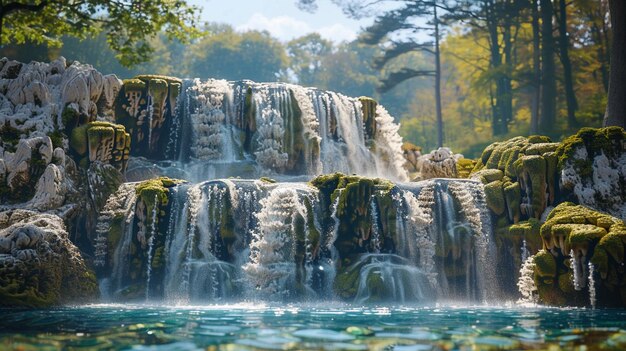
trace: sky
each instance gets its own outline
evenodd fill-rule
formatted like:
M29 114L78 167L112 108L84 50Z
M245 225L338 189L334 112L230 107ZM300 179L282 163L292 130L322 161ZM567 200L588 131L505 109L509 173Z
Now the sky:
M318 8L316 12L310 13L301 10L295 5L297 0L189 0L189 3L203 8L201 16L202 21L226 23L241 31L250 30L266 30L275 37L283 41L288 41L312 32L318 32L322 37L337 42L354 40L361 28L367 26L372 22L372 18L360 20L352 19L343 14L340 8L329 0L317 0Z

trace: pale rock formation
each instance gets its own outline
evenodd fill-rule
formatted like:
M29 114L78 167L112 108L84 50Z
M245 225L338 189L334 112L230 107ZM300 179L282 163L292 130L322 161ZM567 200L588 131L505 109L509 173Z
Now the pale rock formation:
M448 147L441 147L419 157L417 164L419 173L418 178L420 179L443 178L457 178L457 171L456 164L459 159L463 158L463 154L454 154Z
M26 64L4 58L0 60L0 130L8 126L20 133L22 138L29 138L45 136L55 131L58 126L63 126L62 114L65 108L69 107L79 114L87 116L91 119L111 119L113 103L121 86L121 81L113 75L104 76L91 66L74 62L68 66L66 60L62 57L49 63L33 62Z
M623 195L626 191L623 184L626 184L626 152L622 153L619 158L616 157L608 158L603 151L598 154L591 160L588 160L588 151L583 144L576 149L572 158L566 162L561 172L560 182L562 187L568 189L572 189L579 203L589 207L607 212L614 216L624 219L626 218L626 209L625 202ZM576 165L582 162L591 162L590 176L581 176L580 171Z
M88 269L78 250L70 241L62 219L58 216L25 210L0 212L0 260L0 305L44 306L66 302L74 303L94 298L97 294L95 276Z

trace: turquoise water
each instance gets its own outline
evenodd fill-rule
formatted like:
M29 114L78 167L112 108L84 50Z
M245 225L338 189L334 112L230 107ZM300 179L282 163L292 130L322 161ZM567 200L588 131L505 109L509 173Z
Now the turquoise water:
M304 350L402 350L531 349L626 349L626 310L601 310L528 307L357 307L346 305L300 305L276 306L251 303L243 304L188 307L137 305L94 305L30 311L0 310L0 349L17 350L45 349L106 350L130 349L147 350Z

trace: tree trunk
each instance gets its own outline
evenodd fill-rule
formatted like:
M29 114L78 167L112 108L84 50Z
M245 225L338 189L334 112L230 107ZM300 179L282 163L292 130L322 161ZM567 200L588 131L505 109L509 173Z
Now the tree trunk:
M502 56L500 52L500 46L497 19L497 15L495 9L495 3L491 0L485 2L486 23L489 36L490 56L490 64L492 69L497 72L495 82L496 86L495 97L495 103L492 103L492 135L496 136L504 134L502 129L504 117L503 116L503 97L505 94L505 86L500 68L502 65Z
M575 128L577 124L575 113L578 108L576 96L574 90L574 85L572 75L572 68L569 53L569 41L567 29L567 15L566 0L559 0L559 42L560 58L564 72L564 80L567 108L567 119L569 128Z
M532 20L533 44L533 70L532 83L531 85L533 88L531 100L531 119L530 132L536 135L539 131L539 110L541 94L541 85L540 80L541 75L540 68L541 70L540 59L540 36L539 21L538 0L532 0L531 6L532 6L531 12Z
M539 133L551 135L554 131L556 115L556 83L554 58L555 50L552 21L553 17L553 8L551 0L540 0L542 25L541 23L542 61L542 71L541 84L542 100L541 113L539 121Z
M436 3L433 8L434 12L435 40L435 89L436 101L437 135L437 141L438 147L443 147L443 141L444 137L443 128L442 110L441 99L441 71L440 52L440 48L439 25L437 12L437 8Z
M503 35L504 47L504 58L505 70L501 77L502 91L502 95L500 96L502 117L500 131L501 135L508 134L508 124L513 118L513 98L511 78L511 74L513 67L513 42L511 36L512 25L511 16L513 16L511 2L510 0L506 0L504 11Z
M626 1L622 0L609 0L610 15L612 31L613 31L610 59L609 83L608 100L603 126L620 126L626 129Z

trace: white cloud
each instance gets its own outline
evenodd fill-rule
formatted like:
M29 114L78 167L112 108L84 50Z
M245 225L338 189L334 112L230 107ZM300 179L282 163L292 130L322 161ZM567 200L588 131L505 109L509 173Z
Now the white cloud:
M347 41L351 41L357 38L357 33L353 30L341 24L335 24L333 25L319 28L317 31L321 36L325 38L336 42Z
M267 31L273 36L282 41L287 41L307 34L313 32L318 32L324 38L337 42L347 40L349 41L355 39L357 35L355 31L341 24L335 24L328 26L317 28L312 28L308 23L289 16L283 16L269 17L257 12L252 15L247 22L236 27L238 31L253 30Z
M273 36L284 41L292 39L306 34L312 31L311 27L306 23L291 17L285 16L280 16L269 18L260 13L254 13L247 22L235 28L240 31L251 30L266 30Z

